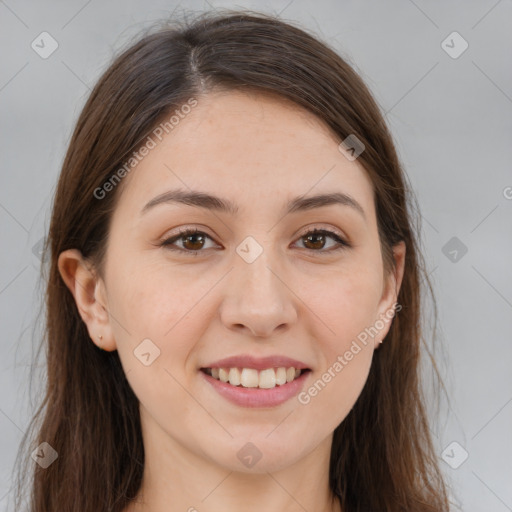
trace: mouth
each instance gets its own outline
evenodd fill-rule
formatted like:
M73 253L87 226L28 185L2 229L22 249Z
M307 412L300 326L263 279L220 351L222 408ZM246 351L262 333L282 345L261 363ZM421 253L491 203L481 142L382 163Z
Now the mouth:
M309 368L281 367L259 370L252 368L242 368L234 367L230 368L220 367L221 368L214 367L212 368L200 368L201 371L214 379L234 387L245 388L270 389L283 386L294 381L304 374L311 371Z

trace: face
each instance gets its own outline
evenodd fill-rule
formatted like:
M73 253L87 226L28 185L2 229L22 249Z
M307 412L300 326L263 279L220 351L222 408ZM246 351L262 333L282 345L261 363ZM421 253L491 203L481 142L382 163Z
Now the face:
M339 140L313 115L275 97L234 92L216 92L202 98L125 178L111 225L103 279L96 283L95 295L104 307L83 315L94 341L108 350L117 349L131 387L139 399L144 433L168 441L167 446L229 470L262 472L279 470L314 452L349 413L364 386L378 342L387 334L400 282L404 251L396 250L399 273L384 279L371 182L359 161L347 159L338 149ZM219 208L220 202L202 202L203 206L162 199L161 195L178 189L184 194L198 192L218 197L237 212ZM351 197L340 202L303 201L309 197L335 193ZM253 468L245 457L259 454L263 457ZM290 367L305 369L295 381L283 383L296 374ZM248 386L257 383L262 388L238 387L238 377ZM247 360L221 361L239 355Z

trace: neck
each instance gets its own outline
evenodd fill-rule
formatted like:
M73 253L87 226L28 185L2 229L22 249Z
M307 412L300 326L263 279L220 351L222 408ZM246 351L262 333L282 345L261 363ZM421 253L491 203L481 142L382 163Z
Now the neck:
M258 471L242 472L223 467L197 453L192 451L160 429L150 428L144 440L145 460L143 480L137 497L124 512L210 512L221 510L225 512L260 512L264 510L286 512L341 512L339 500L333 494L329 486L329 464L332 435L328 437L311 452L282 469L274 470L259 463Z

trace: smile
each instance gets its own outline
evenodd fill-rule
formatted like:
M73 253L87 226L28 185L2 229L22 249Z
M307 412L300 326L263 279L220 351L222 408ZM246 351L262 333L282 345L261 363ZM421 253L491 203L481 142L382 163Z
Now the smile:
M251 388L270 389L292 382L308 369L300 369L292 367L287 367L271 368L260 370L249 368L235 368L200 368L203 372L217 380L231 385L237 387Z

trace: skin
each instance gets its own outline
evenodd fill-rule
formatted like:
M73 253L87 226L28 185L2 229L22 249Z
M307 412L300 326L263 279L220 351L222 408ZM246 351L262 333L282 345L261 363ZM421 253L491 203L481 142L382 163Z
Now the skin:
M394 308L403 274L405 251L403 242L394 248L397 271L384 278L371 181L358 161L349 161L338 149L339 139L316 117L297 106L269 95L219 91L201 97L197 106L123 179L121 196L113 216L103 278L99 277L76 249L65 251L59 257L60 274L73 294L92 341L106 350L118 350L127 378L139 400L146 460L141 492L126 512L277 510L291 512L340 510L328 486L329 457L333 431L353 407L366 381L374 352L391 327L388 321L335 377L305 405L295 397L276 407L250 409L232 404L214 391L199 372L199 368L224 357L241 354L260 356L281 354L304 361L311 370L303 389L308 390L349 348L358 335ZM236 215L177 204L159 204L141 215L142 207L155 196L174 188L200 190L234 201L240 209ZM366 218L348 206L334 205L284 215L285 204L296 196L335 192L349 193L363 207ZM174 247L199 252L196 257L158 246L159 241L177 234L179 227L196 228L207 235L203 243L179 238ZM133 355L134 349L147 337L160 349L160 356L148 367ZM249 235L261 245L263 253L250 265L236 253L236 247ZM334 231L353 246L332 252L339 244L329 236L308 244L305 234L315 227ZM236 454L247 442L253 443L263 456L251 469L243 466Z

